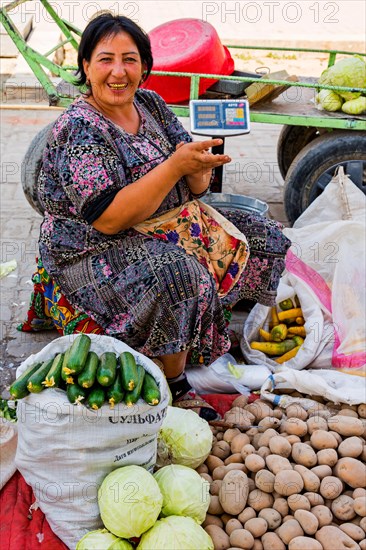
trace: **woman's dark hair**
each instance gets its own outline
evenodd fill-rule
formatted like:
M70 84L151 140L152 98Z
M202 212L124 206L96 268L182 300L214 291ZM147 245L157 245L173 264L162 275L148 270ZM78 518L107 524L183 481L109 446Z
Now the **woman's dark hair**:
M84 85L87 79L83 66L83 60L90 61L93 52L98 43L106 37L113 36L121 32L129 34L134 41L138 49L142 63L146 65L146 72L144 76L144 81L148 77L151 71L153 63L150 40L146 32L141 29L134 21L124 16L114 15L108 12L104 12L91 20L83 31L78 50L78 67L76 85Z

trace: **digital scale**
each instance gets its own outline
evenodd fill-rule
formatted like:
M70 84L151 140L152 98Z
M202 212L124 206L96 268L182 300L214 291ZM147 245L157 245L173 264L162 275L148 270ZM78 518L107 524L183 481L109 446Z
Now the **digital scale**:
M247 100L242 99L238 100L190 100L190 109L191 131L194 134L216 137L222 137L240 135L245 134L250 132L249 104Z
M208 99L206 100L191 100L189 104L190 108L190 115L191 133L216 138L222 138L223 143L212 148L212 153L217 154L224 154L224 147L225 137L236 136L250 133L249 101L245 99L236 99L224 100ZM222 193L222 182L223 166L215 167L215 178L209 190Z

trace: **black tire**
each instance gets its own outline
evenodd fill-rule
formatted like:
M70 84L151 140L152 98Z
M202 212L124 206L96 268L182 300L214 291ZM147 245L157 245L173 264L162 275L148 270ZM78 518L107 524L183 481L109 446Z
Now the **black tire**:
M277 160L280 172L284 180L285 179L291 164L300 151L309 143L321 135L318 128L312 127L284 125L279 136L277 144Z
M333 176L338 166L342 165L352 181L366 194L366 132L354 131L335 131L317 138L307 145L296 157L291 165L285 180L284 203L285 211L291 225L301 214L322 192Z
M42 165L42 157L46 144L54 123L52 122L42 129L33 139L22 161L21 168L21 181L24 193L27 200L34 210L36 210L42 217L44 213L44 209L39 200L38 195L37 181Z

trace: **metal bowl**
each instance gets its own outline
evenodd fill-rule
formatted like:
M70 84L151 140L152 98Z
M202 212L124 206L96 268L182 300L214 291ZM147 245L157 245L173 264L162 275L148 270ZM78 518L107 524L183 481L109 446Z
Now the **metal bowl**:
M267 216L269 205L265 202L256 198L243 195L222 193L209 193L200 199L204 202L214 208L219 208L223 210L239 210L263 216Z

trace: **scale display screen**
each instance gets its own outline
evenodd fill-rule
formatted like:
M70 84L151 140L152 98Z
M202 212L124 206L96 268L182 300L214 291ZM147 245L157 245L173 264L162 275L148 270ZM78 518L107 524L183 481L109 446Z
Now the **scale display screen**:
M210 136L230 136L246 134L250 132L249 104L247 100L242 99L240 100L190 100L190 109L191 132L195 134Z

